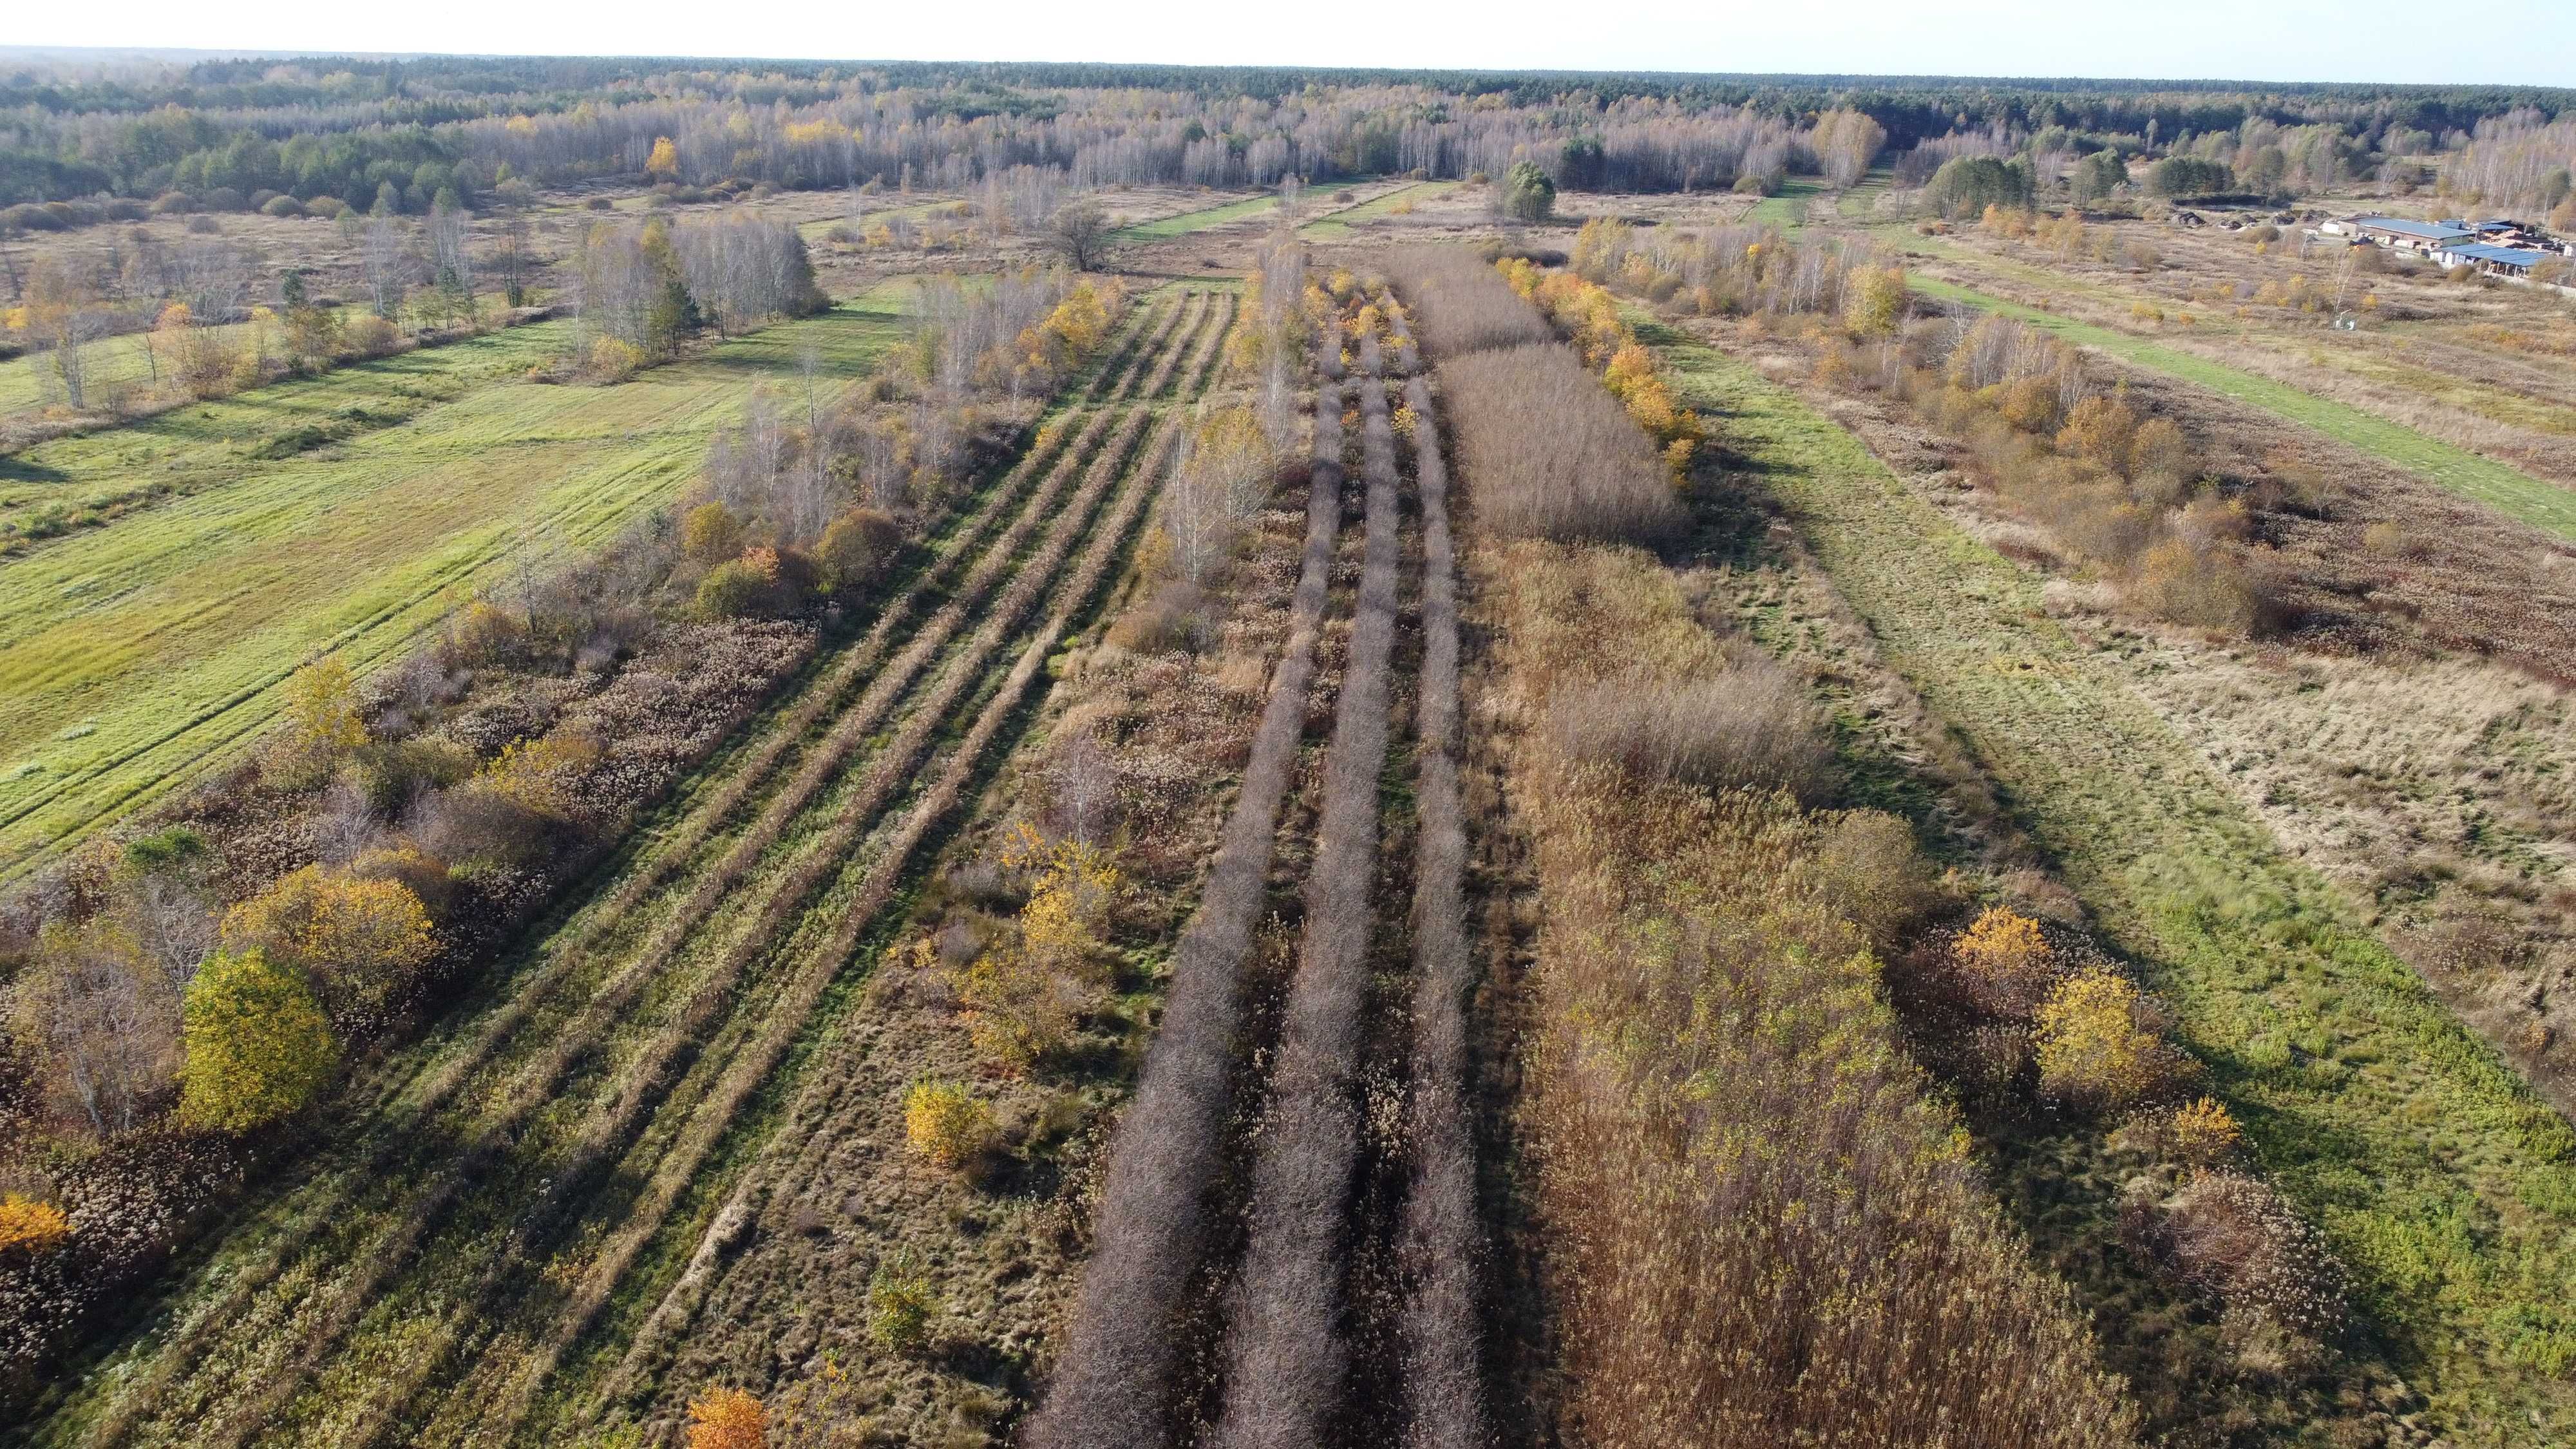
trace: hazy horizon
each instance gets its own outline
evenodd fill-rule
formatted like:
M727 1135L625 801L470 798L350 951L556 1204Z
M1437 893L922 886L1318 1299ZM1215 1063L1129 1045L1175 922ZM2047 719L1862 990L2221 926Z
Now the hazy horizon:
M2298 0L2255 9L2214 0L2174 0L2147 19L2126 12L2094 14L2040 0L1975 0L1934 8L1893 0L1852 0L1827 20L1774 7L1697 7L1672 15L1626 13L1621 23L1566 26L1561 13L1516 0L1481 6L1422 6L1371 16L1365 38L1335 26L1275 27L1166 0L1128 6L1115 19L1022 0L980 6L971 26L951 10L890 8L851 19L790 9L719 17L674 5L521 7L467 0L432 13L322 6L308 1L215 9L149 0L116 12L60 11L22 15L10 50L201 51L229 55L305 54L623 56L724 59L1154 64L1917 78L2011 78L2576 87L2576 10L2524 12L2511 27L2446 21L2387 0Z

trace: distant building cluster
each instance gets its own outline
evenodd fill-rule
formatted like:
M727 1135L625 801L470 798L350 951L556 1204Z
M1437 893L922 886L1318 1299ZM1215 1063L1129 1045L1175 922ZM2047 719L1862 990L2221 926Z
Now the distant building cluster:
M2444 266L2469 266L2482 274L2518 280L2528 279L2539 265L2555 257L2576 257L2576 240L2555 238L2538 226L2505 218L2473 222L2463 219L2427 222L2373 215L2323 220L2315 230L2320 239L2340 238L2423 255Z

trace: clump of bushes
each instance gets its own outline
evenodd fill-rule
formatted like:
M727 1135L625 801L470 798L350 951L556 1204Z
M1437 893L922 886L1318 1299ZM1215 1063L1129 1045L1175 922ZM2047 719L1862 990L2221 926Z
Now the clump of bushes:
M767 1411L759 1399L739 1388L721 1387L687 1404L689 1449L762 1449L766 1445Z
M919 1270L908 1251L897 1253L874 1271L868 1289L869 1329L871 1337L882 1347L899 1352L914 1350L927 1340L930 1320L938 1305L930 1280Z
M962 1166L987 1145L993 1132L994 1120L990 1107L958 1082L926 1080L914 1083L907 1093L905 1104L906 1139L914 1151L941 1168Z

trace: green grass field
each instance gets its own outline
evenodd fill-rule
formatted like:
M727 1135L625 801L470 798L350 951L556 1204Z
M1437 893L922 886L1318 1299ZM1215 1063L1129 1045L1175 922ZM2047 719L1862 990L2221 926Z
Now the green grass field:
M1756 205L1746 217L1747 224L1794 227L1801 223L1809 208L1819 198L1828 195L1822 179L1811 177L1797 177L1785 180L1778 192Z
M74 494L109 487L136 467L233 477L0 562L0 879L15 874L224 759L275 713L274 690L300 662L332 652L359 670L396 658L461 599L526 552L543 561L603 540L629 519L672 496L756 384L792 378L800 350L817 343L835 376L853 377L902 335L902 284L892 283L828 313L761 331L606 389L529 382L525 366L561 341L558 324L544 324L273 388L37 450L19 464L43 470L33 487ZM406 422L270 462L244 457L244 445L370 391L389 406L417 409Z
M1408 200L1417 204L1444 195L1465 183L1455 181L1439 182L1410 182L1393 188L1374 197L1325 214L1303 224L1298 229L1300 235L1315 240L1337 240L1350 236L1358 225L1388 215L1395 206Z
M1264 213L1277 207L1280 199L1276 193L1265 193L1125 227L1114 233L1113 240L1123 243L1166 240Z
M565 345L565 323L512 329L174 408L135 422L38 444L0 460L0 548L153 502L236 481L254 468L403 422L474 390L517 378L560 353Z
M153 334L144 331L105 338L90 344L86 350L88 384L95 392L147 383L153 374L154 358L148 350ZM61 400L61 388L53 376L52 352L30 352L0 365L0 418L34 411ZM250 347L254 323L223 324L211 329L236 347ZM268 326L272 350L280 343L280 328ZM160 361L164 372L171 364L166 354Z
M2576 1432L2576 1308L2576 1134L2431 996L2323 880L2288 859L2185 743L2041 609L2038 579L1953 527L1849 435L1747 365L1663 327L1642 327L1688 401L1701 408L1775 499L1896 668L1953 729L2116 944L2176 1011L2179 1035L2210 1071L2211 1086L2243 1122L2265 1170L2320 1228L2353 1278L2369 1344L2432 1401L2432 1417L2456 1444L2527 1444Z

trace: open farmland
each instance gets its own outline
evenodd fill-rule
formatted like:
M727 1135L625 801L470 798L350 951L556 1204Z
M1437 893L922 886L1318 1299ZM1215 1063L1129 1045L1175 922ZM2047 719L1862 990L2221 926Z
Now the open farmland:
M167 1308L172 1333L138 1339L136 1370L100 1404L74 1406L53 1421L59 1442L484 1442L525 1432L556 1367L618 1305L636 1307L630 1269L663 1277L681 1264L649 1250L666 1234L692 1241L719 1202L706 1168L746 1166L784 1071L804 1060L824 1022L857 1002L849 987L919 866L1026 715L1030 683L1123 565L1174 434L1161 395L1201 377L1228 310L1207 294L1173 294L1142 310L1136 345L1113 352L1105 398L1056 418L1044 444L994 485L866 637L847 644L678 810L677 820L516 971L498 1001L389 1067L327 1160L226 1241ZM230 1347L255 1322L272 1349L246 1361Z
M785 385L808 344L820 349L833 376L853 377L899 336L900 288L721 345L607 388L548 386L522 376L557 340L552 323L374 363L35 450L16 465L57 475L36 486L60 497L110 487L147 461L190 484L183 496L0 562L0 672L12 682L0 714L0 866L13 876L107 822L193 779L274 717L274 690L300 663L329 652L359 671L399 654L532 543L595 545L670 496L755 385ZM409 418L309 453L244 458L270 440L368 406L371 399Z
M2570 1449L2576 1416L2576 289L2576 87L1519 71L1079 63L0 51L0 1137L0 1449ZM1960 63L1996 54L1992 17L1866 0L1834 33ZM1604 14L1494 35L1545 57L1614 35L1689 65L1708 37ZM2480 64L2565 65L2576 23L2541 6ZM2211 67L2267 34L2180 17L2154 38ZM2007 37L2097 67L2052 26Z

